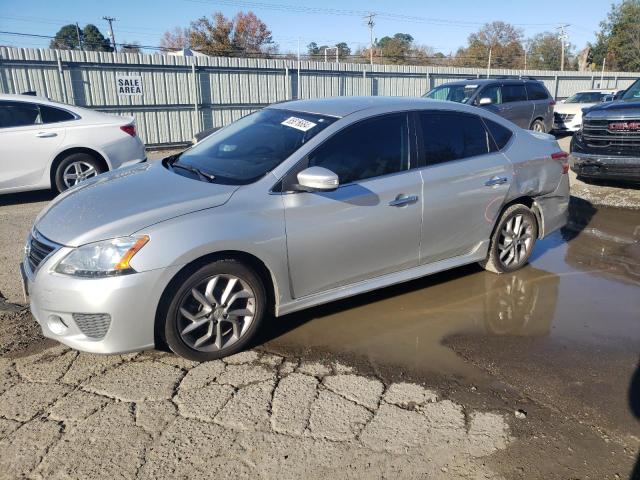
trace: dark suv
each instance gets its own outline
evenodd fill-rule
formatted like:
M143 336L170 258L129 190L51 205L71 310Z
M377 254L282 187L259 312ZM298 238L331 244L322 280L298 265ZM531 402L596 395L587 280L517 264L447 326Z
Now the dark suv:
M444 84L437 87L428 92L423 97L438 100L445 100L472 105L488 109L523 128L541 132L550 132L553 125L553 113L555 102L545 86L540 82L535 80L505 79L469 79Z
M570 164L572 169L580 178L591 179L607 179L632 182L636 183L640 182L640 79L638 79L615 101L597 104L589 108L583 109L583 120L582 129L573 136L570 149L571 153Z

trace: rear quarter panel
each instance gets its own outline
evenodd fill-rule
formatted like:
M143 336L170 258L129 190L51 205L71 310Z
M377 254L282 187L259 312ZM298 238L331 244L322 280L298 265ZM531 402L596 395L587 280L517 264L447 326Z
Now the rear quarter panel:
M524 130L515 130L515 138L510 147L505 153L511 161L514 169L514 178L507 197L508 201L524 196L535 197L548 194L556 190L562 176L562 163L551 158L552 153L562 151L555 138L550 135L536 133Z

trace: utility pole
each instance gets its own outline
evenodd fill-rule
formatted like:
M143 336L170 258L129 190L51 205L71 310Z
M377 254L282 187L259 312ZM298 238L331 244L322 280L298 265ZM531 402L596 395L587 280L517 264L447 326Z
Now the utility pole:
M110 36L113 48L115 53L117 53L117 48L115 40L115 38L112 26L113 21L117 20L113 17L104 16L103 19L107 21L109 25Z
M372 67L373 65L373 28L375 25L374 19L376 15L375 13L369 13L368 15L364 17L367 21L367 24L369 28L370 32L370 63Z
M492 55L492 47L491 45L489 52L488 60L487 73L487 78L490 78L491 65Z
M78 43L80 50L83 50L83 44L81 35L79 27L78 22L76 22L76 31Z
M603 87L604 79L604 74L606 63L606 54L603 60L601 75L600 87L598 88L605 88ZM608 84L607 85L608 87Z
M565 29L571 25L569 24L564 24L557 27L558 32L558 36L561 42L561 71L564 71L565 61L565 46L568 36Z

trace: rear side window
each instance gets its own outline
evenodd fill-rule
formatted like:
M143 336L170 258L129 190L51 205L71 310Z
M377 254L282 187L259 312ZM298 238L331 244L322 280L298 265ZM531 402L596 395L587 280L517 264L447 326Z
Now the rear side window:
M408 170L409 166L408 133L408 118L406 114L393 114L364 121L339 132L324 143L309 156L309 166L319 166L329 169L338 175L340 184L348 183Z
M513 132L507 128L502 126L495 122L488 119L484 118L484 122L486 125L495 143L491 151L501 150L505 147L511 138L513 134Z
M502 87L503 103L515 102L526 101L527 99L526 91L524 85L503 85Z
M491 151L489 136L480 118L474 115L443 112L420 113L420 125L423 142L423 153L426 165L432 165L486 154Z
M44 105L40 105L40 108L42 123L54 123L72 120L75 118L74 115L64 110Z
M531 82L526 84L527 93L530 100L544 100L549 99L549 95L546 89L542 84L535 82Z
M40 113L37 105L24 102L10 102L0 102L0 128L7 128L33 125L40 123L39 119Z

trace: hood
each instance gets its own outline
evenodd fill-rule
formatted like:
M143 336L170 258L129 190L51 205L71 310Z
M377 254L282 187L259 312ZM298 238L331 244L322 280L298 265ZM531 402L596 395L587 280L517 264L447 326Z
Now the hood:
M554 112L561 114L577 114L581 113L584 108L588 108L594 105L593 103L557 103L554 107Z
M583 110L584 114L589 114L589 118L623 118L640 116L640 100L631 99L629 100L619 100L611 102L603 102Z
M49 204L36 220L35 227L42 235L55 242L69 246L77 246L106 239L130 235L150 225L196 211L218 206L227 202L238 186L213 184L184 177L166 169L161 162L141 164L113 171L88 180L64 193Z

